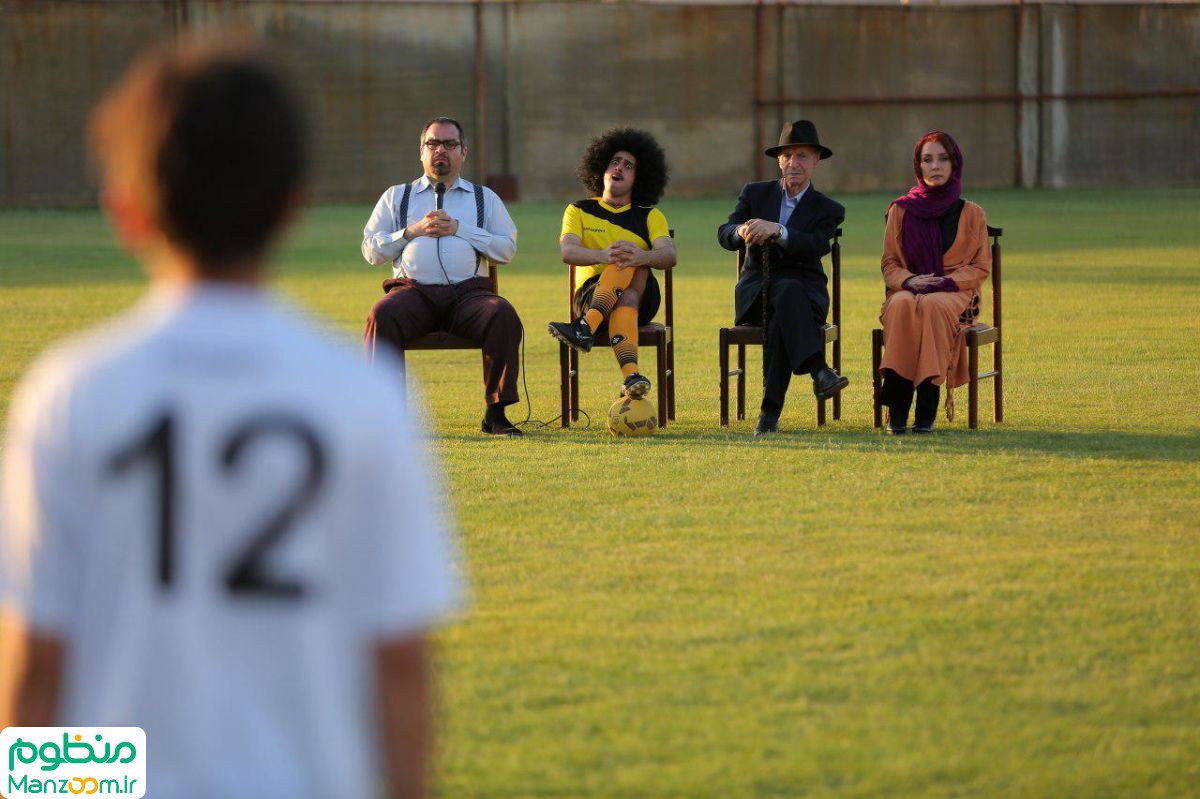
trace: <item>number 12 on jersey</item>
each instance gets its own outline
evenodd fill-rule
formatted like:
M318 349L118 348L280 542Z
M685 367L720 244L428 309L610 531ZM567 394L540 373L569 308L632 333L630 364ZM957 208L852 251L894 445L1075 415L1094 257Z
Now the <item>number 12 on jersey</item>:
M274 512L268 514L260 526L247 532L245 545L233 559L221 578L223 586L235 596L296 600L305 596L306 588L298 578L278 575L269 566L271 550L284 541L296 522L317 498L325 476L326 458L320 441L305 420L283 413L262 413L249 418L222 437L213 469L226 479L235 481L240 463L255 443L271 437L292 439L300 446L306 465L303 475ZM187 486L180 484L178 465L178 423L174 414L166 412L153 422L144 434L116 452L107 462L108 473L116 479L128 475L136 464L144 462L154 470L157 492L157 580L162 590L170 590L177 576L176 546L178 503Z

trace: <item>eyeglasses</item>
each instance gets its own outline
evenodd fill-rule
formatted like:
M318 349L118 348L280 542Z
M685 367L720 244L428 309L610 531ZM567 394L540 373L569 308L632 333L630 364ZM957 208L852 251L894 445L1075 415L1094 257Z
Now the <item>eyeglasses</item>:
M444 148L448 152L452 152L458 149L463 143L456 139L441 140L435 139L429 139L424 142L424 146L431 151L436 151L439 146Z

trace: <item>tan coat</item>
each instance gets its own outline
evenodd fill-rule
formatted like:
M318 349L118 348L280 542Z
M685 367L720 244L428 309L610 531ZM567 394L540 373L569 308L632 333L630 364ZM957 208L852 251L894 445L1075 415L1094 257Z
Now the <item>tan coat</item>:
M881 313L885 346L881 369L889 369L918 385L931 377L938 386L944 383L951 389L968 382L965 331L971 322L964 319L964 311L973 320L979 304L979 288L991 272L991 258L985 214L980 205L965 201L954 243L943 256L945 275L958 284L958 291L947 291L916 295L902 288L903 282L914 275L908 269L902 250L903 208L894 204L888 210L881 269L888 292Z

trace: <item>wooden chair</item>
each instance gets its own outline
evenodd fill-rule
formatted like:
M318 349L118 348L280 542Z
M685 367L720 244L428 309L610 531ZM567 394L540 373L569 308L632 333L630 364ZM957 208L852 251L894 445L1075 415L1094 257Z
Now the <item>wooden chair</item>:
M993 382L994 396L994 419L997 424L1003 421L1002 344L1001 331L1002 303L1001 268L1001 244L1002 228L988 225L988 234L991 238L992 268L991 272L993 313L992 324L978 323L968 328L966 334L968 360L968 420L970 429L978 429L978 390L980 381L991 378ZM880 397L882 386L880 371L883 349L883 330L875 327L872 331L872 358L874 427L879 428L883 423ZM979 347L989 344L993 345L993 370L980 374L979 369Z
M467 338L451 334L444 331L434 331L420 337L412 342L403 350L397 351L402 366L405 366L401 373L401 380L405 379L406 370L406 353L413 351L442 350L482 350L481 345ZM488 275L493 293L499 294L498 287L498 270L495 264L488 261Z
M720 396L720 426L729 426L729 377L737 377L737 399L736 418L742 421L745 417L745 389L746 375L745 354L747 346L762 346L764 341L764 329L757 325L739 325L719 330ZM840 336L841 314L840 279L840 237L843 231L839 227L835 232L831 248L832 276L832 323L823 326L823 346L833 346L833 368L841 374L841 349ZM826 424L826 400L817 400L817 422L819 426ZM832 398L834 420L840 420L841 398L840 392ZM737 368L730 370L729 365L729 346L737 345ZM739 278L743 267L744 251L738 251L736 263Z
M653 322L638 327L638 348L652 347L656 350L657 374L656 380L658 423L661 428L666 428L669 420L675 420L675 382L673 326L673 268L663 270L663 304L665 312L664 323ZM561 426L566 429L572 421L579 421L579 390L580 352L560 342ZM569 269L569 290L568 299L571 321L576 322L579 318L574 309L574 299L577 288L576 266L572 265ZM594 346L611 344L598 338ZM672 229L669 236L675 237Z

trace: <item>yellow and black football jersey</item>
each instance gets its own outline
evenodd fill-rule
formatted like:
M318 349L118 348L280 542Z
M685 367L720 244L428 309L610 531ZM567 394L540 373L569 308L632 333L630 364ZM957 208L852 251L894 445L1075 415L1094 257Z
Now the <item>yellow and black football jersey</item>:
M618 240L630 241L645 250L650 250L654 241L670 235L667 220L658 208L650 206L625 205L619 208L612 207L599 198L591 198L570 203L565 210L560 238L568 234L573 234L579 237L584 247L602 250ZM577 280L581 283L602 270L603 266L577 266Z

